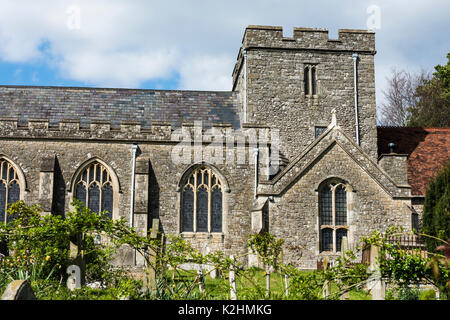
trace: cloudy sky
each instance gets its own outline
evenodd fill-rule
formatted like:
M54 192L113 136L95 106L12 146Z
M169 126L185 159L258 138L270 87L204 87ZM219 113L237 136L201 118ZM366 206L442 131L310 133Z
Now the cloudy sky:
M329 29L329 37L336 37L339 28L372 29L376 32L376 45L377 53L375 57L377 104L383 101L382 91L386 85L386 78L393 68L415 71L422 69L432 71L435 65L446 63L446 53L450 51L450 0L335 1L263 0L229 0L225 1L205 0L168 0L164 1L134 0L48 0L0 0L0 85L19 85L84 86L166 89L231 90L231 74L246 25L266 25L283 26L286 36L292 35L292 27L316 27Z

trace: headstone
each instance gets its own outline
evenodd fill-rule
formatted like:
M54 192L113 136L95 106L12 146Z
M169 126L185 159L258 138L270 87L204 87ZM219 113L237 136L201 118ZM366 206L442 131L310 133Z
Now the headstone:
M35 296L30 284L28 280L13 280L15 281L10 282L3 294L1 300L36 300L36 296Z
M85 280L86 270L84 256L84 237L82 234L78 234L70 240L69 265L66 271L69 276L67 280L67 285L70 290L74 290L76 288L80 288L85 285Z
M154 287L156 283L156 261L157 251L152 248L150 248L148 253L149 257L149 266L147 266L144 281L144 287L148 289L153 290ZM158 234L159 228L159 219L152 219L152 226L150 236L150 238L155 239L156 239ZM161 241L161 245L163 241L163 239L162 238Z
M370 253L370 263L369 270L371 273L368 283L369 288L372 292L372 300L385 300L385 284L381 276L381 272L378 259L379 255L379 248L376 246L371 246Z
M67 280L67 285L68 289L72 291L76 289L80 289L81 287L81 271L79 266L77 265L69 265L66 271L69 276Z
M325 280L323 286L322 294L324 298L330 295L331 291L331 285L328 280ZM323 269L325 272L328 268L328 262L327 257L324 257L322 264Z

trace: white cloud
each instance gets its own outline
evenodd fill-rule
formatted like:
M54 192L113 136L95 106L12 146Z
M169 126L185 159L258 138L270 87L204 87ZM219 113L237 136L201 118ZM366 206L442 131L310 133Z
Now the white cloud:
M231 91L231 84L232 80L231 73L234 66L234 62L228 55L223 55L221 56L196 56L191 59L184 61L180 68L180 77L181 75L180 89L194 90L200 88L204 90L216 90Z
M60 77L96 86L129 87L139 87L142 83L159 79L170 81L174 74L178 75L178 88L205 90L229 90L231 86L231 73L245 27L250 24L281 25L285 27L321 27L329 29L332 36L338 28L365 28L368 17L367 8L371 5L379 5L381 16L381 29L376 31L376 74L378 103L383 97L379 94L385 83L384 79L392 66L428 68L445 61L445 53L441 50L448 50L449 9L448 0L436 0L432 4L418 0L403 1L371 0L357 2L351 1L325 1L303 2L292 0L227 1L193 0L144 1L98 0L45 0L35 1L0 0L0 60L22 63L45 62L56 70ZM79 28L69 28L70 23L75 22L72 7L79 8ZM434 61L441 56L442 60Z

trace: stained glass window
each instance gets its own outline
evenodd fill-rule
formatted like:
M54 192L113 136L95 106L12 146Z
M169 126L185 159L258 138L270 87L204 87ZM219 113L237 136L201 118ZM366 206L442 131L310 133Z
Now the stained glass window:
M327 186L323 188L322 188L320 192L319 212L320 220L320 224L323 225L331 225L332 223L332 194L331 189Z
M3 181L1 181L0 184L0 222L5 222L6 212L6 187Z
M346 197L346 192L343 186L341 185L340 185L336 187L335 194L335 201L336 221L336 225L346 225L347 223L347 218Z
M212 232L221 232L222 228L222 192L220 188L216 187L213 191L211 195L211 200L212 204L211 213L212 221L211 226Z
M222 185L219 177L209 168L202 166L195 169L187 179L186 183L183 188L181 204L181 214L182 232L222 232L222 220L223 200Z
M341 251L341 245L342 237L347 236L347 192L343 183L331 182L323 186L319 191L319 212L320 234L320 251L327 251L331 252L335 250L337 252Z
M209 212L208 203L208 190L203 186L201 186L197 191L197 231L200 232L207 232L208 230L208 210Z
M102 193L102 207L103 211L107 211L107 215L112 219L113 205L113 189L111 183L108 183L103 186Z
M0 222L4 222L2 223L13 221L15 217L7 215L7 210L10 205L20 200L20 186L17 174L14 168L8 161L4 159L0 159Z
M191 186L186 186L184 189L182 197L183 198L182 203L182 221L183 231L189 232L193 232L194 230L194 226L193 222L194 216L194 194L193 190Z
M112 219L114 204L114 192L110 175L107 169L103 165L98 162L92 162L80 173L75 189L75 198L79 200L93 212L107 211L107 215Z
M321 230L322 235L321 236L321 240L322 251L332 251L333 249L333 230L329 228L326 228Z

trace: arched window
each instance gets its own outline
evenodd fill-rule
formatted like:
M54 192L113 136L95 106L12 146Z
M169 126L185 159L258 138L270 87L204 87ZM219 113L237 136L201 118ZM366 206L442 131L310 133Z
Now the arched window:
M181 201L181 228L182 232L222 232L223 195L223 189L221 179L209 168L204 166L200 166L193 171L186 180L186 182L182 188Z
M114 195L111 177L107 169L99 162L96 161L89 164L79 175L75 184L75 198L79 200L93 212L107 211L107 215L112 219L113 213L113 209Z
M20 199L20 188L19 179L17 173L12 165L8 161L4 159L0 159L0 222L6 223L14 220L14 216L7 215L7 208L12 204Z
M335 182L328 182L319 189L319 205L320 245L320 252L340 252L342 239L344 236L347 237L348 230L347 219L347 192L344 184Z

